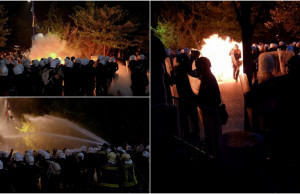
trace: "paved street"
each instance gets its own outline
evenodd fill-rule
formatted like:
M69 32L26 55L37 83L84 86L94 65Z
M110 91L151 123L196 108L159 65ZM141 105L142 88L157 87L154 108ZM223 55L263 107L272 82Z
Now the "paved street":
M236 82L235 81L233 82L219 82L219 86L222 97L223 102L226 106L227 111L229 115L228 121L226 125L222 126L223 135L225 133L238 130L243 130L244 128L244 99L241 86L240 81Z

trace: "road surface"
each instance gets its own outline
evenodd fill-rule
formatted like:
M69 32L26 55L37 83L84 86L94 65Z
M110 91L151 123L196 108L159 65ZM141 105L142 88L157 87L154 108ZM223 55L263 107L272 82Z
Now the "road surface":
M239 82L232 81L234 82L219 82L219 86L223 102L226 106L227 111L229 115L228 121L227 124L222 126L222 133L224 134L232 131L243 130L244 128L244 98L240 82L238 81Z

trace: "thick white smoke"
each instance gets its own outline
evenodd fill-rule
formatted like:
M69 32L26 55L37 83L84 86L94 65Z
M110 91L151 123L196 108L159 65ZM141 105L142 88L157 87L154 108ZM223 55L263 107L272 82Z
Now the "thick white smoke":
M77 57L81 55L80 54L79 52L72 49L67 46L67 41L65 40L61 40L58 35L54 34L47 34L44 36L36 36L34 42L33 40L33 45L31 49L27 56L31 60L32 60L51 57L54 58L61 58L61 60L68 56L70 57L73 56Z

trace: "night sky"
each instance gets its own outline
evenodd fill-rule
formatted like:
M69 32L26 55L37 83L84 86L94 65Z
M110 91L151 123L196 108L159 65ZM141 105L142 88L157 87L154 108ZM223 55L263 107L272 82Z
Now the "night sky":
M8 24L9 28L11 28L11 35L7 37L8 39L7 43L7 47L10 48L16 45L24 46L25 48L30 47L31 43L32 29L32 23L31 2L23 1L14 1L10 2L6 1L7 2L0 2L8 12L7 15L9 17ZM141 19L146 22L150 21L149 20L149 2L137 2L133 1L119 2L115 1L111 2L105 1L97 1L96 5L100 6L106 4L111 5L111 6L120 4L126 10L128 10L130 15L137 17ZM37 24L41 25L42 21L46 19L50 6L54 1L34 1L34 7ZM74 6L84 6L86 1L74 1L76 2L68 1L57 1L57 5L63 10L63 14L65 18L69 18L68 15L72 14Z

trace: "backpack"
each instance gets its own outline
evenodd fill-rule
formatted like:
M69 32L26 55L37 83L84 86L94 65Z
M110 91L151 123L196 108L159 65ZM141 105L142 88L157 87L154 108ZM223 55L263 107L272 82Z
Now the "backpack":
M61 171L61 168L59 164L53 161L49 161L49 165L47 173L48 178L52 175L59 175Z

